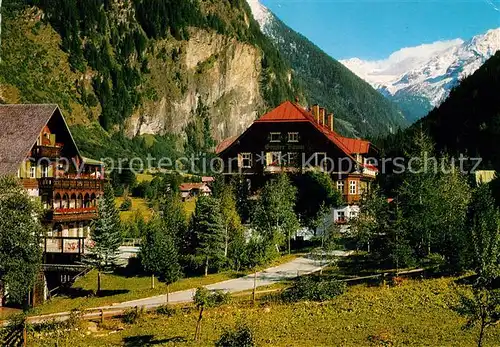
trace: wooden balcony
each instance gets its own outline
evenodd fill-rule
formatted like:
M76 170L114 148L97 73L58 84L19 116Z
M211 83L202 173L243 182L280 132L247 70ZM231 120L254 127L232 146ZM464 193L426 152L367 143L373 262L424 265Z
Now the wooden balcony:
M56 159L61 157L62 144L57 144L55 145L38 145L34 147L32 154L34 158L43 158Z
M97 207L88 207L86 208L59 208L47 211L45 217L45 221L60 222L68 222L87 221L97 219L98 216Z
M45 253L74 254L84 254L85 252L86 243L90 242L87 238L81 237L52 237L48 236L42 238L42 247Z
M64 190L90 190L102 192L104 189L105 180L101 179L97 179L93 177L81 175L80 177L76 176L72 177L68 176L64 177L47 178L43 178L39 179L38 185L40 189L49 190L57 190L55 189Z

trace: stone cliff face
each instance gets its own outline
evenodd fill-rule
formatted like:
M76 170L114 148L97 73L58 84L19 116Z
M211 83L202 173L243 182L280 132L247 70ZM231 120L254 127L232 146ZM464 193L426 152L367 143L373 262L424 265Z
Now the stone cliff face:
M195 112L200 102L208 108L214 138L218 141L240 133L257 117L258 111L263 109L264 104L259 87L261 72L261 54L257 48L228 37L204 30L193 29L189 40L181 43L177 49L181 52L176 76L181 75L179 85L166 86L171 79L173 68L152 62L151 83L156 88L157 97L153 100L148 101L134 113L127 125L127 134L130 136L147 134L170 133L181 133L185 127L195 116Z

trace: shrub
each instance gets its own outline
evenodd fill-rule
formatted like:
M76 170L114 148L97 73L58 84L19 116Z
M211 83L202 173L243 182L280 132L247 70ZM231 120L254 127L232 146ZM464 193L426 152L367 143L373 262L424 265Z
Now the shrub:
M344 293L346 289L346 283L333 279L325 279L318 276L314 277L310 276L306 276L297 279L293 286L283 292L282 295L283 300L289 302L294 302L303 300L318 301L325 301L330 300Z
M125 312L122 318L122 320L124 323L131 324L135 324L140 317L144 314L144 312L142 308L140 309L137 307L136 307L125 311Z
M162 305L157 308L156 311L157 314L165 315L169 317L172 317L177 314L177 309L169 305Z
M132 201L131 199L127 197L122 203L120 206L120 210L123 211L130 211L130 210L132 207Z
M247 326L243 326L237 328L233 330L227 330L224 332L216 343L216 347L251 347L255 346L255 344L252 332Z
M219 290L211 291L203 287L199 287L196 291L194 299L195 304L199 307L204 307L206 308L215 307L229 303L231 299L231 294Z

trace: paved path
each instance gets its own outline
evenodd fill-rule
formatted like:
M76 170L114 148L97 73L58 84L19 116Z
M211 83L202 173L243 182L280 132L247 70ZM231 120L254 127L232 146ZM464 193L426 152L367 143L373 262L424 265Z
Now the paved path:
M303 275L315 272L320 270L322 265L320 261L304 257L300 257L289 262L257 273L257 287L265 286L296 277L299 275ZM229 280L205 286L209 290L220 290L231 293L244 291L253 289L254 283L254 274L243 277ZM155 307L166 303L166 295L160 295L158 296L121 303L98 308L96 309L125 308L138 306L141 307ZM191 302L196 289L194 288L187 290L170 293L169 298L169 303L184 303Z
M289 279L319 271L324 264L320 260L316 260L309 257L299 257L289 262L257 273L257 287L265 286ZM89 313L84 313L84 317L89 318L94 318L99 317L98 310L115 311L118 313L125 309L136 307L152 308L166 304L166 294L142 299L88 309ZM232 293L244 291L253 289L254 283L254 274L242 277L204 286L211 290L220 290ZM169 298L169 303L187 303L192 301L196 288L170 293ZM42 316L30 317L29 321L35 323L51 320L66 320L69 316L69 312L63 312ZM350 252L335 251L332 255L341 256L348 256Z

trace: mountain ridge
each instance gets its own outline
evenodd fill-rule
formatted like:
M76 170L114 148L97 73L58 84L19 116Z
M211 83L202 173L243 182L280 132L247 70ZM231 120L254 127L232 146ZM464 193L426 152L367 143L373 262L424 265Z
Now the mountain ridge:
M382 134L392 132L408 124L402 112L393 104L382 96L367 83L357 76L336 60L328 55L312 42L286 25L268 9L257 0L247 0L255 19L259 24L263 33L269 37L286 61L292 68L302 84L306 97L310 102L319 104L335 114L338 130L348 136L375 137Z
M409 47L398 50L385 59L373 61L356 58L347 59L340 62L366 81L388 98L400 104L407 102L406 113L408 118L416 120L427 114L433 108L440 105L446 98L452 89L463 79L472 74L494 54L500 47L500 28L495 28L467 40L459 39L435 42L414 47ZM412 99L421 103L412 104Z

